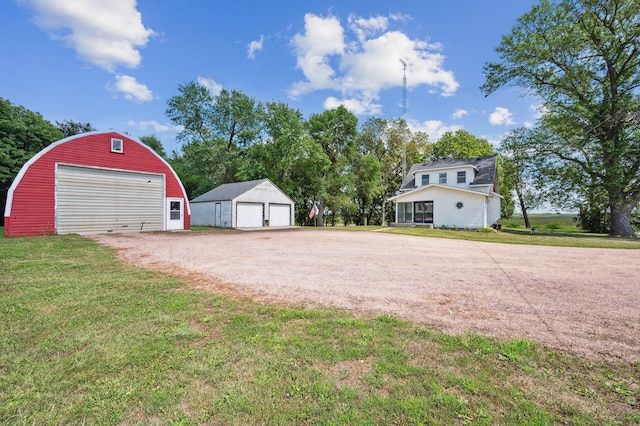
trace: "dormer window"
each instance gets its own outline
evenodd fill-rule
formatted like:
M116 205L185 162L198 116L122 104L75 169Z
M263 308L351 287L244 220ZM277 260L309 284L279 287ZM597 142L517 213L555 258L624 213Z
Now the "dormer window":
M458 171L457 174L457 183L466 183L466 171Z
M439 184L446 184L447 182L447 174L446 172L444 173L439 173Z
M119 153L123 153L123 141L122 139L118 139L112 138L111 141L111 152Z
M429 185L429 175L427 174L425 174L421 176L421 185L424 186Z

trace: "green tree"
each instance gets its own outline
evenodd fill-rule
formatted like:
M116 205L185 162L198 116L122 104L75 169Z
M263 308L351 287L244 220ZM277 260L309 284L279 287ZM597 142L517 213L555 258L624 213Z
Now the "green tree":
M520 18L510 34L504 37L496 50L501 62L485 64L484 71L487 80L481 88L487 95L506 85L525 88L542 100L547 112L541 123L552 137L536 144L534 148L537 154L576 172L572 182L575 187L596 184L606 193L611 219L610 236L632 236L631 213L640 201L640 139L638 133L640 126L640 26L640 0L564 0L557 2L543 0Z
M295 165L303 156L303 140L308 137L305 126L305 121L300 111L296 110L281 102L267 102L264 107L262 118L262 136L259 142L252 145L247 149L246 156L239 169L238 176L244 180L268 178L286 193L292 194L295 184L292 180L292 170Z
M372 154L359 154L355 155L352 168L353 172L352 175L353 179L352 181L354 198L358 211L356 222L359 225L366 225L371 224L372 218L376 212L381 206L377 201L384 192L384 187L382 179L382 163Z
M97 129L92 126L89 122L86 123L76 122L72 120L65 120L61 122L56 121L56 128L62 132L65 138L68 137L88 132L96 131Z
M178 134L178 140L183 142L184 161L182 165L185 172L201 174L196 180L200 182L196 193L208 187L237 181L237 174L247 148L259 140L261 128L262 105L241 92L222 90L217 96L212 96L206 87L194 82L178 86L179 94L169 99L166 115L174 124L182 126L183 130ZM207 179L212 184L206 184Z
M184 142L191 142L195 141L204 142L212 139L212 112L214 100L212 96L207 88L195 82L190 83L178 86L179 95L174 96L168 100L168 104L165 114L173 123L182 127L183 129L178 135L178 140Z
M166 153L161 141L154 135L148 135L140 137L140 141L151 148L159 155L164 159L167 159Z
M393 210L389 208L391 204L387 200L394 195L401 185L403 179L402 172L402 158L403 146L406 137L406 156L408 164L423 162L431 146L428 142L428 135L421 132L411 132L403 119L389 121L378 118L370 118L363 124L357 137L357 151L363 155L373 155L379 164L380 183L382 191L380 192L375 185L370 186L378 194L370 210L380 216L376 220L380 225L393 220ZM372 218L370 214L367 221L372 224Z
M317 222L318 226L324 226L324 208L328 208L332 213L332 220L335 224L335 214L339 211L341 206L349 203L349 196L347 192L349 177L349 167L353 158L355 137L357 133L357 117L342 105L334 109L328 110L320 114L312 114L308 121L309 132L314 141L319 145L329 161L329 167L322 169L322 181L316 192L319 202L319 212Z
M495 154L494 148L487 140L476 137L464 130L457 130L455 133L449 132L444 133L437 142L433 144L430 159L433 161L446 157L457 159L471 158Z
M38 152L53 142L63 138L64 134L48 121L43 118L41 114L31 111L21 106L14 105L8 100L0 98L0 205L2 209L2 215L0 219L4 225L4 212L8 189L23 165Z
M519 128L513 130L503 139L499 148L501 156L501 167L503 180L500 186L511 189L515 192L527 229L531 227L528 211L537 207L541 204L542 199L538 188L541 181L540 175L536 173L535 162L535 154L529 147L529 141L532 131L525 128Z

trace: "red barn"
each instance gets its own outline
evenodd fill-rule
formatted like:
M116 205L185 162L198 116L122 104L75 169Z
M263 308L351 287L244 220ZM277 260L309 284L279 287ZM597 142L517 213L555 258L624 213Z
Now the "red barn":
M169 164L145 144L116 132L90 132L61 140L50 145L38 153L23 166L8 191L5 212L5 235L12 236L77 233L84 234L170 230L186 230L190 228L190 214L188 198L180 180Z

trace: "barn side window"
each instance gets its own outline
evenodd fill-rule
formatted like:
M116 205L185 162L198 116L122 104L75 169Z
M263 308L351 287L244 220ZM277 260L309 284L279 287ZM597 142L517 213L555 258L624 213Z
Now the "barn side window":
M115 139L111 139L111 151L113 152L122 153L123 151L123 140L113 138Z

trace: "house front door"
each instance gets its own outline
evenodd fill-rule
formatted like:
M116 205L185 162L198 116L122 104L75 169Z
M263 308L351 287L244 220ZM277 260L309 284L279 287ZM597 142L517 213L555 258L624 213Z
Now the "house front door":
M433 223L433 201L425 201L421 202L414 202L414 223Z

